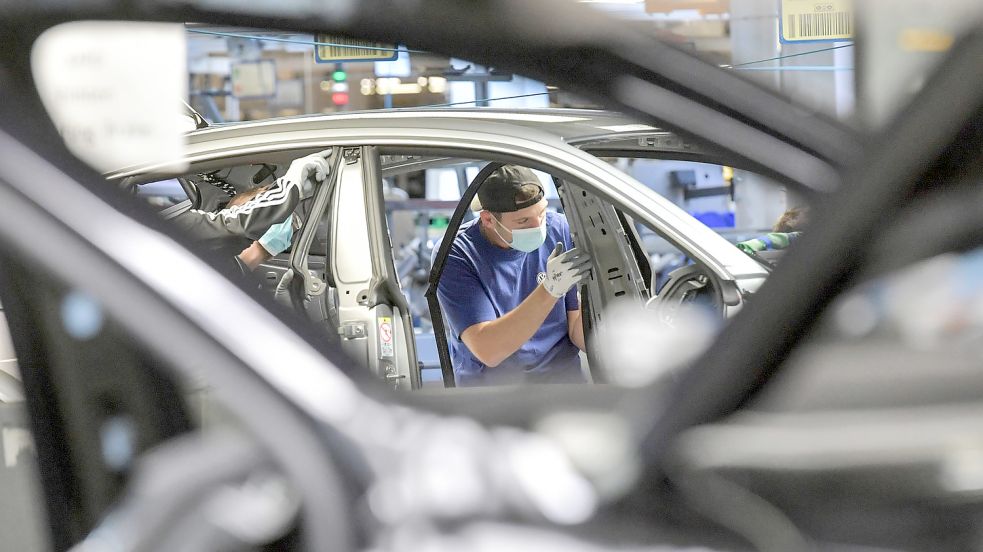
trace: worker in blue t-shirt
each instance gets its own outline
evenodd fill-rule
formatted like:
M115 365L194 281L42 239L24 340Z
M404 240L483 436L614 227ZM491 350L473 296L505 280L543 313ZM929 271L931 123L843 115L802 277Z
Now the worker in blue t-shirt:
M563 215L548 211L542 183L529 168L506 165L491 173L477 191L482 210L479 217L461 228L452 245L438 287L438 296L450 328L450 351L457 384L463 386L524 383L585 382L580 366L579 351L584 349L584 337L576 286L590 271L591 265L588 255L573 248L568 223Z

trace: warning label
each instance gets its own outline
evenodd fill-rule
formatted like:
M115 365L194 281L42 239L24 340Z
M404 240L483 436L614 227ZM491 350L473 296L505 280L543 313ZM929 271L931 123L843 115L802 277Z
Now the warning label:
M392 317L379 317L378 320L380 351L380 356L383 358L392 358L394 355Z

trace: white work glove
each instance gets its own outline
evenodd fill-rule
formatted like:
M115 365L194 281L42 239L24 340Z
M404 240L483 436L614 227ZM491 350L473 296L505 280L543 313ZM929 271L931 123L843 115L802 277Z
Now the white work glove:
M299 187L301 199L306 199L314 195L314 186L309 179L312 175L317 182L323 182L327 177L330 171L330 166L327 159L330 158L332 150L328 149L324 151L293 160L283 178L288 182Z
M590 256L585 252L580 252L575 248L564 253L565 246L563 242L558 242L553 252L548 259L547 264L546 278L543 282L543 286L549 294L556 298L561 298L575 285L588 274L592 266Z

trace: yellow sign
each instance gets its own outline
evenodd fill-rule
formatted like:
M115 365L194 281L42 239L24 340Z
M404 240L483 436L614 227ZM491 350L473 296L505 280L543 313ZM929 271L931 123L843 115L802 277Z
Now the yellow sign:
M915 52L945 52L951 47L955 40L954 34L937 29L915 28L907 28L902 31L899 37L899 43L904 51Z
M398 49L395 45L321 34L316 35L315 61L319 63L333 63L345 61L389 61L396 60L398 56Z
M787 43L792 42L852 40L854 31L854 15L852 0L781 0L781 41Z
M730 0L645 0L646 13L669 13L678 10L698 10L703 15L728 13L730 10Z

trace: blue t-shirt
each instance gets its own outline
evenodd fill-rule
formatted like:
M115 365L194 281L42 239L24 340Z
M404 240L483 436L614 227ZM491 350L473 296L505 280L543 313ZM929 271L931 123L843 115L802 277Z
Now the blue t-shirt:
M512 249L503 249L490 242L480 231L480 219L476 219L462 226L451 247L438 287L438 296L450 330L449 341L451 359L457 384L463 386L533 382L585 382L580 367L579 350L568 338L567 312L579 308L575 287L555 306L537 332L513 354L494 368L485 367L470 351L460 338L460 333L475 324L495 320L514 309L534 291L545 275L547 260L557 242L563 241L567 250L573 248L568 222L562 214L546 212L547 235L544 243L538 250L528 253Z

